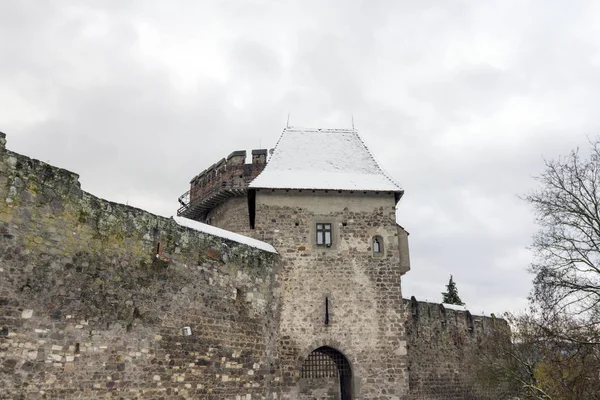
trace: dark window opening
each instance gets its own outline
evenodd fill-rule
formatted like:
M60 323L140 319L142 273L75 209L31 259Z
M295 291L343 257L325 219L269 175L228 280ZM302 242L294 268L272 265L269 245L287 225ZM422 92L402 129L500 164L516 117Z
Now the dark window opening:
M255 222L256 200L256 190L254 189L250 189L249 188L247 197L248 201L249 221L250 229L255 229Z
M324 245L328 247L332 246L332 225L329 223L317 223L316 228L317 241L317 245Z
M325 297L325 325L328 325L329 323L329 302L328 297Z
M384 251L383 240L382 236L377 235L379 236L374 236L372 240L372 250L374 255L382 255Z

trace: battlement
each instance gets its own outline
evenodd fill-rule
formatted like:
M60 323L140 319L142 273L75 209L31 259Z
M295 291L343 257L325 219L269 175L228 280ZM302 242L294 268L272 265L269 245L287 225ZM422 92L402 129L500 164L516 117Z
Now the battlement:
M493 313L489 316L472 315L470 311L459 306L437 303L419 301L413 296L409 299L403 299L404 304L408 312L409 319L415 327L419 325L433 327L439 330L448 329L453 329L471 334L478 334L487 331L491 331L500 324L505 324L504 320L496 318Z
M268 149L256 149L251 151L251 164L246 164L247 151L243 150L234 151L228 156L215 163L194 177L190 182L190 189L179 198L180 208L176 214L184 217L204 222L204 218L210 210L230 197L245 195L249 184L263 170L267 163Z
M466 308L453 305L418 301L414 296L409 299L403 299L406 316L406 342L408 357L410 400L423 399L442 399L455 400L468 398L479 399L490 399L509 398L494 390L502 390L499 386L492 390L481 385L480 371L483 349L503 337L497 333L508 329L506 321L493 315L488 316L472 315Z
M0 133L0 228L0 248L4 278L0 280L0 385L9 396L60 398L150 398L169 397L219 399L271 399L331 397L360 399L447 400L513 398L491 388L488 396L478 374L486 347L497 343L495 329L508 326L502 319L476 316L455 306L402 299L401 276L409 269L407 233L393 222L392 197L356 196L362 203L339 211L326 202L334 197L309 197L288 203L286 194L270 192L259 198L258 216L271 223L254 231L262 239L279 232L292 232L275 238L278 253L252 239L178 218L165 218L128 206L103 200L81 190L77 174L7 150L5 134ZM190 218L246 217L248 185L267 164L268 150L253 150L246 164L246 151L234 151L193 178L179 214ZM321 215L329 215L336 243L348 243L335 248L311 247L315 223ZM373 235L381 236L384 251L377 255L368 247Z

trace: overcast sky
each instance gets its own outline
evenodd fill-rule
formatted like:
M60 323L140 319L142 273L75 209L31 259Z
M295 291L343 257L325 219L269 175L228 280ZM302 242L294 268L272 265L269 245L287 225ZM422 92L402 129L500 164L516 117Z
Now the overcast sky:
M534 229L530 207L517 197L534 187L533 177L543 170L543 157L554 158L598 134L600 123L600 2L532 1L263 1L259 0L187 1L0 1L0 131L6 132L9 149L79 173L83 189L101 197L137 206L168 217L177 211L177 197L188 189L189 179L233 150L273 147L291 112L290 126L349 128L353 113L355 124L385 169L406 189L398 209L398 222L410 232L412 270L403 279L403 295L438 301L451 273L455 277L460 295L474 314L525 309L531 278L525 270L531 258L527 247Z

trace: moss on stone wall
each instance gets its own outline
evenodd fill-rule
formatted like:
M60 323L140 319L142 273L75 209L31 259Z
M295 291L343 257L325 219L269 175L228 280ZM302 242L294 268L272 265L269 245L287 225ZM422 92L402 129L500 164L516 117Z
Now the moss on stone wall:
M247 394L255 398L269 398L280 390L274 359L276 352L267 339L277 334L274 316L278 311L274 282L276 255L179 226L171 219L160 217L135 208L103 200L81 190L77 174L4 150L4 135L0 136L0 226L0 377L0 399L27 398L186 398L224 399ZM185 325L191 328L192 336L182 335ZM238 293L253 293L239 301Z
M301 366L312 350L320 346L330 346L344 353L352 367L354 389L358 399L478 399L495 398L478 390L473 363L491 320L474 317L471 330L467 313L448 310L443 316L438 304L403 301L400 288L401 275L407 271L408 249L399 244L392 196L365 194L258 193L255 237L275 243L282 257L182 227L171 220L135 208L103 200L82 191L76 174L6 150L4 134L0 133L0 250L0 399L186 399L292 399L329 390L330 381L299 390ZM239 198L218 209L214 220L233 230L247 230L247 216L238 214L246 205ZM336 243L331 249L314 245L314 225L317 220L333 223ZM384 239L384 255L374 257L370 243L375 234ZM328 302L328 325L324 324L325 296ZM184 335L184 327L191 327L191 336Z
M440 304L417 301L414 297L410 300L404 300L407 317L406 327L408 352L410 396L406 400L419 400L423 399L438 400L492 400L512 398L510 385L503 381L499 381L492 385L480 379L482 348L489 337L496 337L493 332L500 326L503 330L507 323L503 320L490 317L471 315L469 311L446 309Z

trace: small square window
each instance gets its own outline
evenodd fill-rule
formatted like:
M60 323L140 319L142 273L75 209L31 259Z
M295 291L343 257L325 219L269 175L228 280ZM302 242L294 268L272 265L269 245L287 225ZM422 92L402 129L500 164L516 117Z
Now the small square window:
M317 245L324 245L330 247L332 243L332 225L329 223L316 223L316 236L317 234L316 241Z

